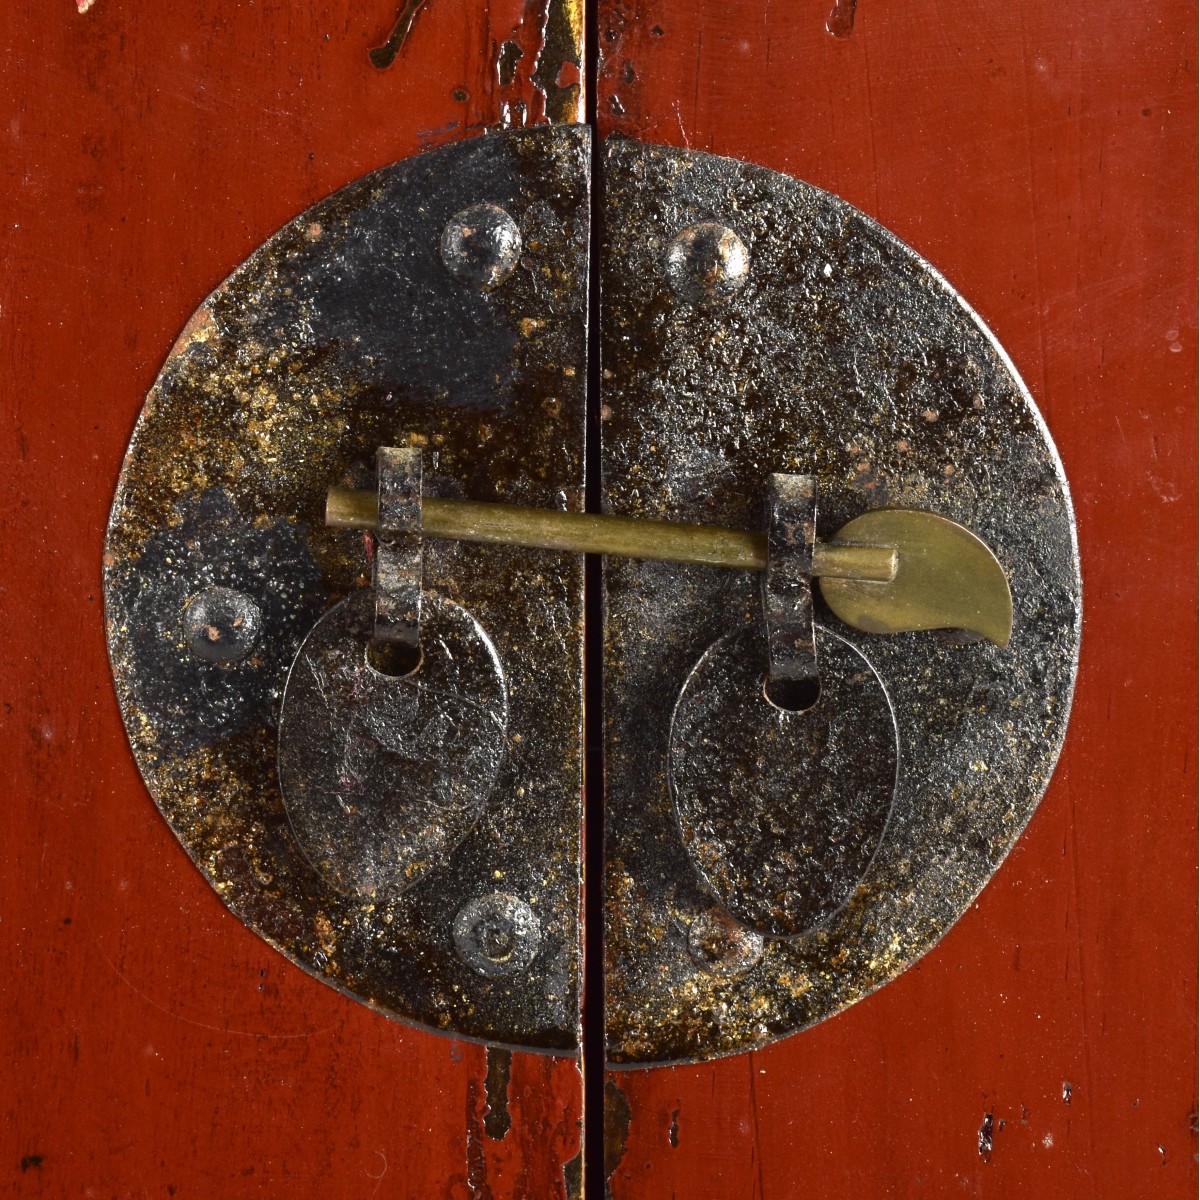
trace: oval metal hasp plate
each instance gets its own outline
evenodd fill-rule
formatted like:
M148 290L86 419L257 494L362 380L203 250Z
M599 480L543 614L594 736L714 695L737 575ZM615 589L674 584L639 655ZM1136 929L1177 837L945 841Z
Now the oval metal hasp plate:
M759 580L753 573L606 559L606 1014L609 1057L617 1066L702 1058L763 1045L840 1010L887 982L927 951L966 909L1012 846L1042 796L1060 749L1070 705L1080 630L1080 585L1072 511L1059 459L1028 392L979 318L928 264L871 220L832 195L768 170L704 154L614 140L604 152L602 383L604 506L611 513L761 530L768 477L776 471L814 476L819 494L817 537L826 540L853 518L882 507L927 510L963 524L995 551L1012 587L1013 630L1007 647L933 631L871 636L842 623L818 597L815 618L862 655L881 684L895 718L898 757L893 794L865 801L856 756L829 757L818 786L761 757L797 752L796 734L759 699L725 749L714 744L722 711L753 702L752 688L734 672L713 670L714 656L762 643ZM887 746L876 702L864 700L861 713L840 713L842 743ZM701 683L737 694L695 694ZM743 795L757 777L764 794Z
M497 1043L570 1052L578 1046L582 627L582 556L436 542L423 548L431 656L415 686L373 678L350 620L328 647L319 635L297 667L288 751L289 797L280 794L275 753L285 681L303 640L333 605L371 581L363 535L325 529L322 506L330 483L369 484L377 448L409 438L423 450L425 494L570 509L582 508L587 290L589 133L582 127L492 134L385 168L326 199L275 235L198 309L161 372L136 427L112 512L105 582L111 659L132 748L152 796L192 857L234 913L306 970L395 1016ZM388 782L396 772L425 779L389 811ZM439 614L456 614L461 635L439 630ZM449 661L466 644L481 666ZM354 691L352 715L327 708ZM411 826L392 839L399 815Z

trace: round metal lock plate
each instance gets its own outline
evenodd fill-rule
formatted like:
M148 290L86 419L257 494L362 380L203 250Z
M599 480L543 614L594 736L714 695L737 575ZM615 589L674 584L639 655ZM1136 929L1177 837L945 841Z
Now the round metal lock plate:
M582 621L582 557L429 541L423 546L424 662L411 679L380 679L366 663L363 615L373 544L361 534L325 528L324 501L330 485L369 486L380 445L421 449L425 494L567 509L582 506L586 359L589 133L581 128L501 132L428 153L368 175L315 206L277 233L210 296L189 322L150 392L131 441L107 532L105 591L111 661L132 750L151 794L190 855L237 916L311 974L392 1016L490 1043L570 1053L578 1046ZM501 921L465 928L464 906L492 894L504 895L515 941L506 949Z
M756 709L684 731L679 718L695 700L693 669L714 642L764 625L757 575L611 559L605 563L606 1011L609 1057L616 1066L704 1058L758 1047L836 1013L889 981L931 948L969 906L1016 840L1047 785L1062 742L1071 700L1080 629L1080 586L1072 511L1060 462L1031 396L989 331L935 269L877 224L836 196L757 166L695 152L614 140L605 147L601 325L604 505L614 515L761 530L771 473L813 476L818 494L816 538L823 542L864 511L890 507L936 512L972 530L995 552L1009 580L1014 606L1013 636L1006 648L935 631L874 636L841 624L814 589L816 619L871 664L894 713L896 770L889 818L881 797L861 808L856 786L819 793L825 847L810 843L804 815L794 807L809 750L771 742ZM841 718L864 727L863 756L874 755L878 705L851 703ZM823 859L835 865L822 900L810 911L798 902L802 884L821 877ZM767 659L746 647L743 694L750 695ZM733 247L737 254L708 252L680 281L685 247ZM698 781L710 761L723 765L711 787ZM835 742L852 761L853 737L838 729ZM680 788L682 830L670 781Z
M135 757L156 803L232 911L306 970L392 1015L479 1040L571 1053L579 1045L582 556L426 540L423 583L488 631L508 694L502 755L477 744L477 785L451 795L452 817L436 839L406 859L382 805L362 844L333 853L320 808L294 780L284 801L275 754L288 669L322 613L369 582L363 537L323 528L323 497L330 484L365 487L379 446L421 446L426 494L578 511L583 503L589 214L587 130L562 128L490 134L374 173L311 209L270 240L197 310L152 389L132 439L107 532L105 591L113 674ZM1014 595L1013 640L1003 648L936 632L875 636L844 628L817 597L817 619L877 676L895 723L895 783L888 811L881 786L864 806L820 792L821 825L835 868L814 891L820 864L737 830L734 810L696 793L676 810L669 779L690 780L703 759L691 734L672 739L672 719L695 665L714 642L763 625L754 573L611 559L605 565L605 672L605 994L608 1058L618 1066L708 1057L757 1047L829 1016L887 982L926 952L970 904L1018 837L1050 779L1069 713L1080 627L1080 588L1071 505L1054 447L1024 384L977 316L921 257L840 199L770 171L702 154L615 140L605 149L600 332L601 503L610 514L759 530L771 474L811 475L819 493L819 541L871 508L934 511L972 530L997 553ZM693 835L715 811L729 877L689 853L678 813L688 811ZM804 820L753 797L754 820L805 839ZM771 794L795 795L796 762L767 772ZM885 728L877 698L851 704ZM754 880L764 862L782 908Z

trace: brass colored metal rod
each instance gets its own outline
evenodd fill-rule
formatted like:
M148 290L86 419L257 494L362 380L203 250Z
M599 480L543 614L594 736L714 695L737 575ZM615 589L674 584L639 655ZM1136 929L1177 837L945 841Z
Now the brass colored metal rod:
M422 534L428 537L697 564L747 570L765 570L767 549L765 534L714 527L593 514L582 514L498 504L424 497L422 505ZM818 543L813 551L813 575L887 584L897 575L897 551L891 547ZM330 527L372 529L377 523L377 496L371 491L332 487L327 496L326 522Z

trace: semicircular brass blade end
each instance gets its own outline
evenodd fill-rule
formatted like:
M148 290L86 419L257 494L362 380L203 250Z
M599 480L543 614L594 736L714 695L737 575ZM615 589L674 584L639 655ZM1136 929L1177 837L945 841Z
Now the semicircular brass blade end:
M915 510L879 508L852 520L834 536L832 543L895 548L898 558L895 578L886 583L834 578L820 578L821 594L837 617L855 628L872 633L891 633L946 628L970 631L1005 647L1012 631L1012 599L1005 572L988 546L970 531L946 517Z

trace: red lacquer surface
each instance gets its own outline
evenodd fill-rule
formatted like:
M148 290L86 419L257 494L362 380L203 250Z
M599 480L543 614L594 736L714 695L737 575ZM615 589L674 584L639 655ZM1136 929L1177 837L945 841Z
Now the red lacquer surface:
M0 574L0 690L3 749L0 855L0 1195L63 1197L556 1197L579 1146L580 1078L574 1061L514 1055L507 1095L511 1126L501 1139L486 1130L485 1050L394 1024L301 974L228 914L155 811L124 740L105 655L100 580L103 531L125 445L146 390L195 305L278 226L351 178L427 146L475 132L521 99L536 113L538 94L528 81L541 35L541 9L515 0L425 6L393 68L376 72L366 52L385 40L400 4L214 0L150 4L121 0L9 3L0 10L1 179L0 232ZM527 49L510 87L497 85L498 43L513 36Z
M825 31L833 0L607 3L599 9L603 126L754 160L839 192L926 255L979 310L1014 358L1047 416L1075 491L1085 576L1086 632L1075 712L1060 772L1021 843L974 908L928 958L884 991L824 1025L763 1052L704 1066L616 1075L632 1113L612 1178L614 1200L939 1195L1169 1197L1195 1194L1195 287L1195 15L1181 0L1087 6L860 2L849 37ZM229 916L154 811L126 749L104 656L99 580L103 527L125 443L145 391L196 302L286 219L363 171L494 122L520 100L536 115L540 96L530 83L544 9L514 0L425 4L394 67L375 72L365 52L386 39L399 4L59 1L0 9L4 204L0 214L0 694L4 752L0 886L0 1194L62 1196L555 1197L578 1146L579 1079L573 1062L515 1055L507 1094L512 1127L501 1141L485 1131L485 1051L390 1023L303 976ZM497 47L513 35L525 51L510 86L498 86ZM992 1152L978 1152L984 1114L993 1118Z
M1196 323L1194 9L1181 2L1065 4L859 1L849 37L829 34L826 21L845 32L853 2L606 0L600 5L600 121L610 130L757 161L841 194L929 258L983 315L1029 384L1056 438L1075 494L1085 583L1085 636L1074 714L1059 772L1021 842L973 908L925 960L879 993L823 1025L762 1052L705 1066L614 1074L632 1113L627 1132L616 1121L614 1200L771 1200L893 1196L1182 1197L1196 1194L1195 584ZM981 1154L979 1133L990 1113L992 1150Z

